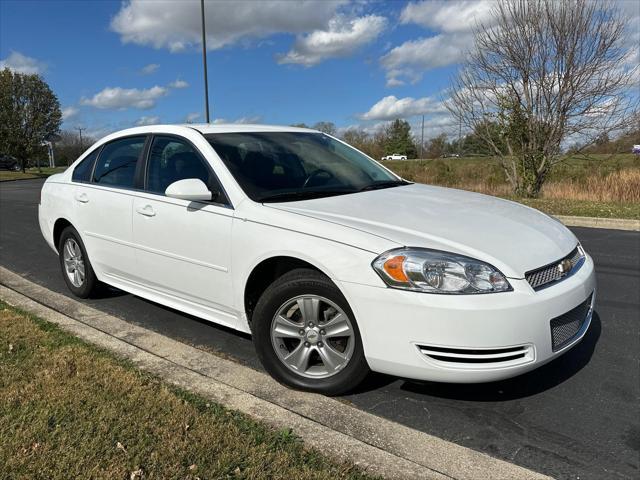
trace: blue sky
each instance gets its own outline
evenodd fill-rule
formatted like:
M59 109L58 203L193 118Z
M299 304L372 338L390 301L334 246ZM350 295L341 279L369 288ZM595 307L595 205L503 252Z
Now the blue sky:
M427 136L453 128L441 105L450 79L471 42L471 27L486 20L490 1L349 2L340 0L308 1L210 1L206 2L207 16L210 99L214 120L284 124L303 122L332 121L343 128L357 124L370 130L396 116L409 119L416 126L420 114L427 115ZM0 0L0 67L7 66L17 71L41 73L58 96L65 113L64 128L85 127L95 136L140 123L178 123L203 120L203 90L200 36L200 1L60 1Z

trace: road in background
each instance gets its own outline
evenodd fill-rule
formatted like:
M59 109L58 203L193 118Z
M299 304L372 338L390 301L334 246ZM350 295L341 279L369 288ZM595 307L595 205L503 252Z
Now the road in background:
M593 324L584 340L567 354L533 372L507 381L476 385L457 385L408 381L374 373L357 392L343 398L364 410L457 443L559 478L639 478L640 433L638 403L640 396L639 376L640 274L640 232L571 228L595 260L599 287ZM70 296L60 272L57 258L42 239L37 222L37 206L42 179L0 183L0 265L50 289ZM261 369L248 336L200 320L117 290L109 290L100 298L86 301L92 306L131 322L199 347L230 356L247 365Z

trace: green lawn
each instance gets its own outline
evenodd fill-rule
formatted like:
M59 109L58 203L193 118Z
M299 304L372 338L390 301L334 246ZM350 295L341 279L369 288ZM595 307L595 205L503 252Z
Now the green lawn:
M67 166L63 167L59 167L53 168L47 167L43 167L39 170L36 168L28 168L25 173L21 172L10 171L0 170L0 181L17 180L21 179L40 178L44 178L56 173L60 173L66 170Z
M218 479L371 479L353 465L336 463L305 447L291 430L277 431L246 416L169 385L106 352L79 340L51 324L0 303L0 472L8 478L24 479L39 478L67 480L71 478Z

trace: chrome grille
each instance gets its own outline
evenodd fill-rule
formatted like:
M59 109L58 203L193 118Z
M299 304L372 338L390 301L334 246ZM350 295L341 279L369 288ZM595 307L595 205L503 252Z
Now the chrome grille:
M584 259L584 255L580 247L576 247L571 253L559 260L545 266L525 273L525 278L535 291L546 287L569 276L579 269L582 264ZM572 264L570 269L562 272L559 267L566 259Z
M568 344L571 343L581 330L590 313L593 293L585 301L568 312L551 320L550 324L552 340L552 349L554 352L561 349Z

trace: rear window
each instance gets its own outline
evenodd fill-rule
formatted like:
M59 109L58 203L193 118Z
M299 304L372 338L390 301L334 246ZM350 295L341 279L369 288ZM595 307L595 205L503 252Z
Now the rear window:
M74 169L72 176L72 181L77 182L88 182L90 178L91 172L93 168L94 163L98 155L100 149L98 148L85 157Z

